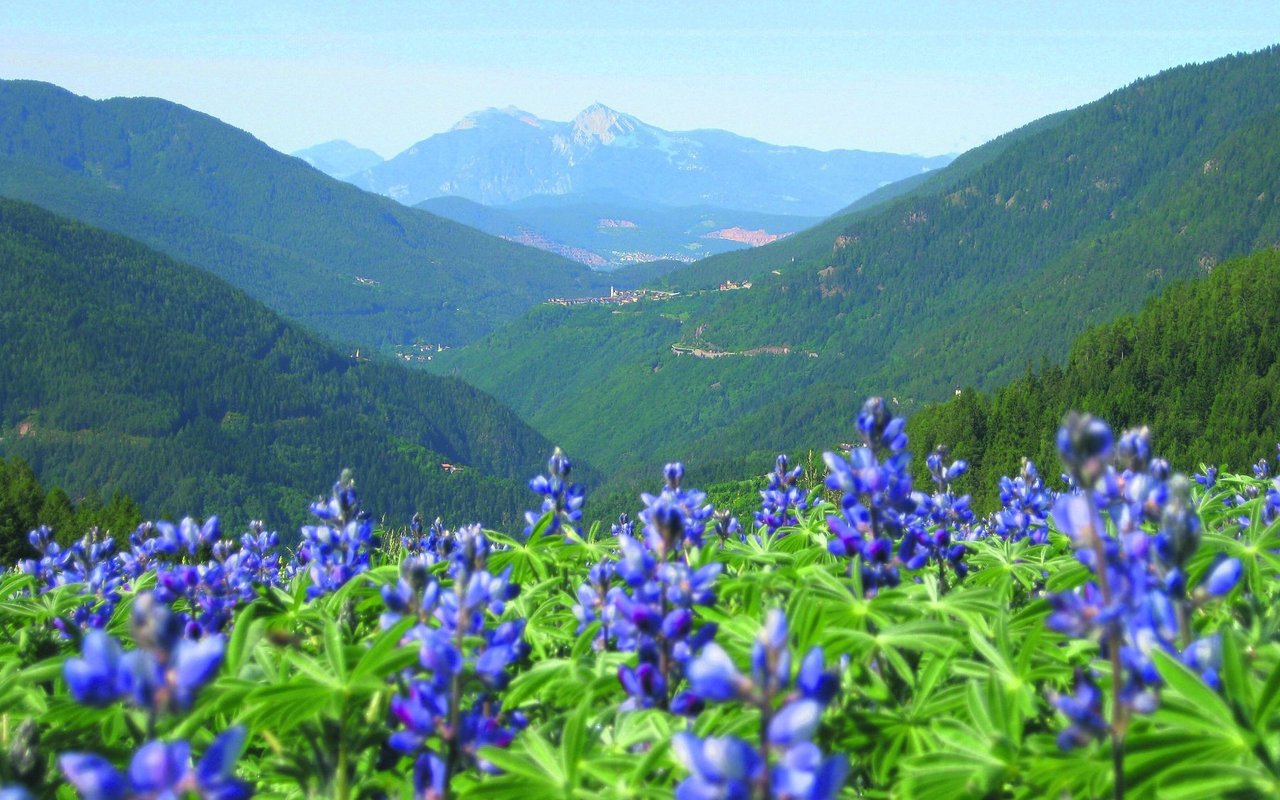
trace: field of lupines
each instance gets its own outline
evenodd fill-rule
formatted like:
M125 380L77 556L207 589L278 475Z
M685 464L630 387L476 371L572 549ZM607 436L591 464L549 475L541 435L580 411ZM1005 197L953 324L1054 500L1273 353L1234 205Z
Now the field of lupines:
M39 556L0 575L0 798L480 797L509 798L1161 797L1280 796L1280 643L1274 606L1280 560L1280 489L1265 458L1248 475L1173 475L1144 429L1115 436L1100 420L1072 414L1057 434L1067 491L1052 491L1031 464L1001 483L1002 510L980 519L952 488L966 466L941 452L927 456L932 486L912 486L902 422L872 398L857 417L858 447L826 455L826 484L811 489L781 455L753 520L716 512L673 463L634 520L584 527L584 494L559 451L530 486L543 500L520 535L413 523L403 532L376 531L346 475L292 549L258 526L239 537L225 537L217 521L145 524L121 542L91 534L63 549L44 528L30 534Z

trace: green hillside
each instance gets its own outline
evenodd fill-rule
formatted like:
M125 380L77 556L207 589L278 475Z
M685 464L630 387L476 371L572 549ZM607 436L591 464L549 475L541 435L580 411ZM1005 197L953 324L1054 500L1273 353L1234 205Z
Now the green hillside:
M1203 463L1243 471L1259 457L1271 457L1280 438L1280 251L1272 250L1217 265L1206 279L1173 285L1138 313L1089 330L1073 344L1065 366L1049 365L991 393L965 392L942 404L928 406L909 418L908 432L922 452L943 441L951 445L955 455L970 460L969 486L985 500L993 500L999 476L1017 474L1022 454L1031 456L1050 470L1058 461L1054 442L1047 436L1070 408L1088 410L1118 427L1149 424L1157 451L1181 470L1193 470Z
M362 191L271 149L248 134L201 113L163 100L144 98L92 101L48 84L29 81L0 81L0 195L32 202L89 224L121 233L220 276L286 316L295 319L337 341L364 344L402 344L418 339L455 345L474 338L549 296L588 294L628 280L626 275L603 279L581 265L536 250L501 241L464 226Z
M389 363L357 362L212 276L117 235L95 230L23 203L0 201L0 420L0 455L26 459L43 481L63 487L72 495L121 491L136 499L147 516L236 512L238 525L258 517L287 530L306 515L305 501L328 489L343 467L352 467L371 508L403 524L415 510L452 520L512 524L529 501L524 481L542 467L551 445L492 398L457 381L414 372ZM441 462L464 465L462 472L445 474Z
M972 151L926 180L774 245L708 259L668 278L665 286L682 292L676 299L611 310L541 309L446 360L442 366L494 393L542 431L596 463L650 464L676 453L711 462L755 452L824 444L846 431L861 396L887 394L905 411L950 396L958 386L997 387L1025 372L1028 363L1064 357L1071 341L1086 328L1140 308L1144 300L1177 280L1203 275L1223 259L1280 243L1280 47L1149 77L1073 111L1053 115ZM712 291L727 278L753 280L751 290ZM672 344L718 357L677 356Z

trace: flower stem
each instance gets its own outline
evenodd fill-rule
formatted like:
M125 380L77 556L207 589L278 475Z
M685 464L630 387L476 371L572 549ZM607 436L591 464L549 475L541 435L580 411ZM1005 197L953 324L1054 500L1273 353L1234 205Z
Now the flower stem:
M1108 623L1107 646L1111 669L1111 689L1112 701L1110 730L1111 734L1114 786L1114 798L1122 800L1124 793L1123 743L1127 721L1124 707L1121 701L1122 669L1120 657L1121 636L1114 623ZM1089 538L1094 554L1094 569L1104 606L1109 608L1113 600L1107 572L1106 549L1102 530L1093 529ZM1087 504L1091 530L1100 518L1092 496L1086 489L1084 495Z
M760 743L760 752L763 765L761 799L766 800L772 796L771 789L771 777L769 760L770 748L768 737L768 731L771 720L772 700L771 693L766 689L760 708L761 712L761 719L759 735Z

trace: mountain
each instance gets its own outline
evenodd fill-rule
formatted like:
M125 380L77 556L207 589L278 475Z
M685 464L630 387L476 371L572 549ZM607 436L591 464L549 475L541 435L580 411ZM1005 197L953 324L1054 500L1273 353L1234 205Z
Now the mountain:
M762 245L789 236L820 221L816 218L775 215L703 206L677 208L651 205L632 200L601 200L575 195L535 196L496 209L459 197L441 197L422 201L416 207L475 228L484 232L561 255L597 269L613 269L630 264L667 260L687 263L711 255Z
M533 195L554 195L608 191L623 193L649 206L708 206L773 214L821 217L840 209L856 198L890 182L945 165L951 157L926 157L848 150L822 151L768 144L720 130L666 131L596 103L568 122L548 121L516 108L488 109L468 115L449 131L429 137L387 161L347 177L358 186L412 205L433 197L459 196L487 205L504 205Z
M473 229L366 193L329 177L214 118L163 100L142 98L95 101L37 81L0 81L0 195L32 202L89 224L121 233L220 276L281 313L337 341L359 344L403 344L418 340L455 345L474 338L551 296L592 295L627 280L626 275L602 279L580 264L484 235Z
M1074 341L1064 366L1048 365L990 393L970 392L918 411L908 420L908 434L921 453L944 441L971 464L966 488L993 507L1000 476L1018 474L1021 455L1033 455L1045 478L1056 475L1058 457L1051 433L1070 409L1089 411L1109 422L1118 433L1129 426L1150 424L1154 454L1170 459L1174 467L1191 473L1203 463L1242 472L1260 456L1270 459L1280 438L1280 251L1270 250L1218 264L1205 279L1173 284L1139 312L1090 329Z
M618 313L596 308L540 308L438 364L495 394L569 451L596 463L641 466L691 454L703 463L849 440L858 403L865 394L886 394L904 411L951 396L957 387L994 388L1022 374L1028 363L1065 357L1070 341L1090 326L1132 311L1173 281L1202 276L1224 259L1280 243L1280 47L1147 77L1079 109L1054 115L968 152L921 183L774 244L702 260L663 279L673 299L635 304ZM753 281L750 291L715 291L724 280Z
M333 140L292 153L294 157L301 159L313 167L335 178L340 178L372 167L385 160L372 150L358 147L344 140Z
M42 479L74 493L123 491L138 501L147 515L235 513L234 525L261 518L285 532L306 517L306 502L329 489L343 467L352 467L368 509L402 526L416 510L457 523L481 520L494 525L518 525L520 511L534 501L523 481L543 468L550 444L494 399L467 385L374 360L355 360L208 273L173 260L132 240L88 227L25 203L0 200L0 421L0 457L17 456L32 464ZM462 466L461 472L446 473L441 464Z

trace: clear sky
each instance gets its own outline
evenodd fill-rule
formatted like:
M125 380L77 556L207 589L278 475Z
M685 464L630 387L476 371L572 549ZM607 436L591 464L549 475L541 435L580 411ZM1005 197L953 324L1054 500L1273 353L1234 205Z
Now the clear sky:
M1047 113L1076 106L1160 69L1280 43L1280 6L1276 0L1257 2L1035 2L783 2L664 0L595 2L591 0L336 2L321 0L222 0L211 2L0 0L0 77L42 79L92 97L157 95L212 114L287 152L339 137L390 156L482 107L515 105L545 118L568 119L596 100L669 130L718 127L779 144L937 154L964 150Z

